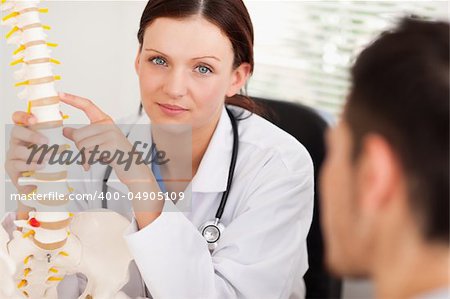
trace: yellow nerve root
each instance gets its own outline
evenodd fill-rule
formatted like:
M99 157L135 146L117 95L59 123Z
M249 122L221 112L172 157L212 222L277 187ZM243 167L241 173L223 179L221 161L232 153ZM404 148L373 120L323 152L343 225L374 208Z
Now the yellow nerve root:
M21 59L19 59L10 63L11 66L14 66L20 63L23 63L24 61L22 57Z
M16 26L14 26L6 35L6 37L5 35L6 39L10 38L13 34L19 30L20 29Z
M62 251L58 253L60 254L58 255L66 256L66 257L70 255L64 251Z
M26 277L31 271L31 269L29 268L25 268L24 271L24 277Z
M61 277L56 277L52 276L48 278L47 281L61 281L64 279Z
M23 45L21 45L12 53L15 55L26 49L27 48Z
M58 273L58 270L55 268L53 267L51 268L47 271L54 273Z
M27 256L24 260L24 264L27 264L29 261L31 257L32 259L33 255L31 255Z
M35 232L34 230L32 230L28 231L29 232L23 234L23 236L22 234L23 238L28 238L30 236L34 236Z
M17 16L21 14L18 12L13 12L8 15L2 18L2 21L7 21L7 20Z
M27 280L21 280L21 282L16 286L19 288L23 288L21 287L27 286Z
M61 64L58 60L54 59L51 58L50 61L51 62L55 64Z
M29 84L29 83L28 79L27 81L19 82L14 85L16 87L27 85Z

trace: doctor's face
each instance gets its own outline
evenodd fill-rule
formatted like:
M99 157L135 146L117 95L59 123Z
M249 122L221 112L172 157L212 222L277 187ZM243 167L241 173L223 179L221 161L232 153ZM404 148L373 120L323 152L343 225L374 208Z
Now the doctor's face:
M359 187L358 160L351 159L353 146L350 129L345 121L340 121L338 125L328 131L326 140L327 146L327 157L322 168L320 183L321 183L321 218L324 234L327 265L334 274L342 275L361 276L365 275L370 247L364 228L358 203L360 192Z
M183 19L157 18L146 28L142 48L136 59L136 70L139 77L141 95L144 108L153 123L164 124L185 124L192 125L193 130L207 126L215 123L219 117L224 104L225 96L231 96L238 92L241 86L236 83L236 71L233 67L234 52L230 41L217 26L198 16Z

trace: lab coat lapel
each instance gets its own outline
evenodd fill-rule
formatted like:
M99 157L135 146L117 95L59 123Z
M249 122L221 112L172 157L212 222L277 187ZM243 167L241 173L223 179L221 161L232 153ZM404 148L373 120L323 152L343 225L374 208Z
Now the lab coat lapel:
M233 137L231 122L228 116L225 108L223 108L218 124L200 164L197 172L192 181L192 192L200 192L204 193L213 192L221 192L225 191L227 182L229 165L231 160Z

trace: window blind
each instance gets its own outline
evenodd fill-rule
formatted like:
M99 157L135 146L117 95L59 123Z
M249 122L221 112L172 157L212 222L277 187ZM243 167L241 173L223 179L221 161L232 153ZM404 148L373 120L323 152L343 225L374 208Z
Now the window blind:
M255 33L255 72L248 85L248 95L299 102L337 116L340 112L349 87L349 69L360 50L371 41L382 31L392 27L401 16L414 15L429 19L448 19L448 1L416 1L412 2L400 1L258 1L244 0L252 17Z

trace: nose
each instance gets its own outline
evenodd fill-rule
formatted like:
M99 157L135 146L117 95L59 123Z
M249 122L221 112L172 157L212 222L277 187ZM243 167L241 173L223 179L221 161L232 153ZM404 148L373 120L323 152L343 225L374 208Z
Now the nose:
M166 78L166 81L164 85L163 90L170 98L175 99L179 99L185 96L187 92L187 77L186 79L183 73L183 70L179 69L174 69L172 70L171 70Z

